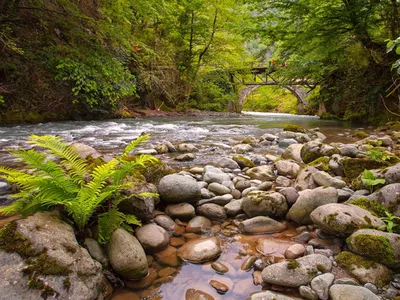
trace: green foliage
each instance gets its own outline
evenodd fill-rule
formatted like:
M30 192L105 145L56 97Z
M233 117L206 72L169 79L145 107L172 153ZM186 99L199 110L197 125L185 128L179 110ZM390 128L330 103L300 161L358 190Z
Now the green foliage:
M107 104L115 105L115 103L120 97L135 95L135 90L134 77L129 71L125 69L122 63L111 57L104 56L98 57L93 55L82 62L68 58L60 58L56 66L57 72L55 79L63 81L70 82L72 86L72 92L75 97L74 104L83 101L91 108Z
M287 90L279 86L261 86L261 87L252 92L245 100L243 103L243 110L247 111L274 112L289 113L296 114L298 106L298 102L296 98Z
M41 210L47 210L62 206L79 230L83 230L90 218L95 217L97 212L107 210L99 216L99 238L100 242L106 242L114 230L126 224L133 224L138 225L139 221L133 216L124 214L118 211L118 205L124 198L120 195L120 191L127 189L138 174L149 166L159 161L150 155L143 155L127 161L129 152L140 143L148 139L149 135L144 135L133 141L127 146L122 156L114 158L108 162L103 162L94 166L86 159L79 158L77 153L59 137L51 136L41 136L31 135L29 141L33 145L46 149L45 154L35 149L27 150L21 149L10 152L26 165L27 171L21 171L0 167L1 177L18 186L19 191L11 197L17 200L10 205L2 208L0 212L5 214L18 213L25 215L29 215ZM59 162L49 159L49 155L54 156ZM109 205L102 206L106 201Z
M372 172L368 170L364 170L363 175L361 178L362 181L364 185L368 186L370 188L370 192L372 193L374 189L374 186L381 184L385 184L386 180L384 178L382 179L377 179Z
M385 211L386 216L384 217L379 218L386 223L386 231L390 233L393 233L393 230L398 228L400 226L399 221L400 221L400 217L392 215L392 214L387 211Z

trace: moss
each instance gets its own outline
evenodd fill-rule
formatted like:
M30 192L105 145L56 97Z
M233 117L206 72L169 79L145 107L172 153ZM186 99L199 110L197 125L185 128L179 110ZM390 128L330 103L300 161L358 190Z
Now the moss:
M341 223L337 222L336 217L339 213L334 213L328 215L324 217L323 222L338 233L341 233L346 234L354 232L358 228L357 224L352 221L349 223Z
M346 178L350 180L354 179L360 175L365 169L369 170L373 169L377 169L391 165L389 164L391 163L384 161L380 161L372 159L365 159L352 158L348 159L344 159L341 161L344 173L345 173Z
M287 261L287 269L292 270L294 270L300 267L300 263L294 259L289 259L285 260Z
M357 268L370 269L377 268L377 263L373 261L366 259L363 257L352 253L347 251L343 251L337 255L336 260L339 264L347 269L351 272ZM379 287L382 287L390 283L392 276L390 272L381 277L373 283ZM362 277L358 279L362 282Z
M324 112L320 115L320 119L323 120L338 120L341 119L337 116L328 112Z
M318 270L312 268L308 268L307 271L307 273L310 279L312 279L318 275Z
M239 164L239 165L242 169L246 167L252 168L256 166L255 165L251 160L239 155L235 156L233 156L232 159Z
M69 290L70 286L71 288L71 284L70 277L68 276L64 279L63 284L64 289Z
M18 253L21 257L25 258L39 255L41 253L31 248L31 242L17 231L17 224L15 221L8 224L0 230L0 249L10 253Z
M367 137L369 136L366 132L362 131L358 131L354 133L353 134L352 136L356 138L362 139Z
M386 265L390 265L394 264L398 262L398 260L391 245L389 240L383 236L377 236L366 234L359 234L351 239L349 238L347 241L356 252L375 261Z
M326 268L322 265L321 264L317 264L317 266L316 267L319 272L324 273L326 272Z
M384 217L386 216L385 212L389 212L389 209L385 206L377 202L373 201L370 200L366 198L361 197L356 199L355 199L348 202L350 204L355 205L364 209L368 211L373 215L379 217Z
M28 266L22 271L26 274L32 274L34 273L42 275L50 275L63 276L67 275L72 272L67 267L59 265L55 259L51 258L46 254L42 254L39 256L34 258L30 258L25 261Z
M321 156L320 152L307 152L303 153L302 151L301 155L304 162L305 163L307 164L316 160L321 157Z
M377 266L375 261L368 260L360 256L347 251L343 251L337 255L336 260L339 264L345 267L350 270L356 269L355 268L355 267L367 269L374 268Z
M330 168L329 167L329 158L325 156L321 157L320 157L313 161L309 163L308 162L308 166L312 166L317 168L320 170L327 172L329 172Z
M285 124L283 130L286 131L296 132L305 133L306 131L307 130L303 127L298 125L292 124Z

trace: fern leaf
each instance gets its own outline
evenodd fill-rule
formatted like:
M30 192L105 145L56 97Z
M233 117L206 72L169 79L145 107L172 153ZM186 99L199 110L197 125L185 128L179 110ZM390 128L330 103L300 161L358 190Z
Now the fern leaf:
M120 212L116 209L112 209L107 212L100 215L99 216L98 222L99 234L98 240L100 244L105 244L111 238L112 234L115 230L119 228L124 221L125 217L123 213Z
M132 215L125 215L125 219L124 221L129 224L134 225L142 226L140 225L142 225L140 220L138 220L136 216Z
M145 134L140 136L131 142L125 147L124 152L121 157L122 161L123 160L128 156L130 152L134 149L140 144L146 141L150 138L150 136L149 134Z
M60 137L52 136L43 136L31 135L28 143L30 143L46 149L52 154L60 158L63 165L71 172L71 176L77 183L82 184L84 183L84 177L87 172L87 164L86 160L79 158L78 154L67 144L62 141L64 140Z

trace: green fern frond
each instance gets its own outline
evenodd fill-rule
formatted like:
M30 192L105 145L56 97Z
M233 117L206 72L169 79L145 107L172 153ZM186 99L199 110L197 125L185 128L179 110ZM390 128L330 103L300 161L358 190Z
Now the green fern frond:
M84 177L87 171L88 164L86 160L79 158L78 154L66 143L65 143L61 137L51 136L38 136L34 134L30 136L28 143L33 144L46 149L52 154L61 159L62 164L70 171L73 179L80 184L84 184Z
M134 149L140 144L147 141L150 137L149 133L138 137L127 145L124 150L123 155L122 153L121 159L123 160L128 156L130 152Z
M98 223L98 227L99 231L98 242L101 244L105 244L111 238L112 234L115 230L119 228L124 221L125 215L121 212L114 208L113 208L108 211L100 215L99 214Z
M125 219L124 222L126 222L128 224L141 226L142 225L140 219L139 221L135 215L125 215Z
M26 203L24 199L17 199L17 200L10 204L10 205L2 207L0 207L0 213L4 215L8 215L13 214L20 213L26 205Z

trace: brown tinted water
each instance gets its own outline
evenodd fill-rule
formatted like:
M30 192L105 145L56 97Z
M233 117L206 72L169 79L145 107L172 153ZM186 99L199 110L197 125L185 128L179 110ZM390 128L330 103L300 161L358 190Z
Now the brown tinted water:
M216 223L211 231L203 233L200 237L218 236L221 240L223 253L215 261L221 262L227 266L229 271L223 275L216 272L211 266L211 262L196 264L180 261L178 266L172 268L154 258L150 265L150 273L147 278L133 284L139 285L143 284L145 288L133 288L131 283L127 281L125 287L115 289L112 299L116 300L141 299L152 300L159 299L168 300L189 299L184 296L188 289L200 290L212 296L215 300L222 299L242 300L253 292L262 290L262 286L254 284L253 269L247 272L240 269L248 257L253 255L271 262L277 262L283 259L285 250L293 243L290 238L297 235L292 225L288 223L288 229L280 233L264 235L245 235L238 233L234 225L230 225L221 230L221 223ZM208 283L212 280L216 280L228 286L230 290L222 295L217 293L215 289ZM276 289L284 293L297 296L297 290L279 287L265 287ZM172 264L176 258L171 258Z

